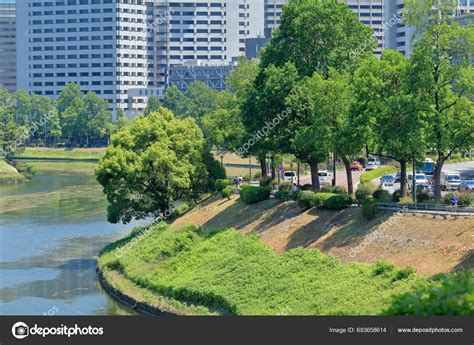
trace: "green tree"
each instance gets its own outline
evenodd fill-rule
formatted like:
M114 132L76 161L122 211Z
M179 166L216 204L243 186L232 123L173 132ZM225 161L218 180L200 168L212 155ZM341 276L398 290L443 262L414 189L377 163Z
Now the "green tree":
M153 112L155 112L159 110L161 106L161 103L159 99L155 96L152 96L148 98L148 103L146 108L144 112L145 117L146 116Z
M162 108L157 112L145 116L139 116L128 126L112 137L111 143L106 152L102 157L96 170L97 179L103 187L109 203L108 210L108 220L114 223L121 221L125 223L130 222L132 218L144 218L151 215L156 216L170 209L172 202L188 195L197 193L207 179L207 171L202 159L206 144L201 131L193 118L176 119L169 110Z
M421 159L426 151L425 137L426 131L426 116L416 98L411 93L407 83L407 77L410 72L408 68L408 60L399 52L391 50L385 50L380 59L372 57L365 61L356 73L353 86L357 104L353 107L353 111L361 113L353 115L364 122L354 123L354 128L366 127L359 131L369 148L371 154L388 157L399 162L401 169L401 191L402 195L406 194L407 163L414 158Z
M405 4L407 11L405 23L415 27L414 43L410 61L409 81L412 94L422 102L427 116L427 142L436 154L436 167L434 175L435 193L436 200L441 198L441 172L445 162L455 150L469 149L474 144L474 108L473 104L474 78L472 60L474 45L474 33L472 26L462 27L453 19L457 6L457 1L453 0L440 1L436 0L427 0L423 2L415 0L407 0Z
M226 82L228 89L236 95L237 99L242 100L244 99L246 94L251 87L258 73L259 69L258 61L252 60L248 60L244 57L241 57L238 62L238 67L230 72L228 78L227 76Z
M173 112L177 116L181 116L184 112L182 109L184 105L185 101L185 97L183 94L176 86L172 85L167 88L164 94L163 106L167 108Z
M61 118L64 112L74 101L83 97L83 93L82 93L80 88L78 84L72 83L68 83L61 91L58 98L57 103L58 112Z

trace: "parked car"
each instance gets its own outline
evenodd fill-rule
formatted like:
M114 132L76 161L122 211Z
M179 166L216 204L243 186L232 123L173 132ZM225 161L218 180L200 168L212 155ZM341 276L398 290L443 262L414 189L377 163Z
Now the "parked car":
M352 162L350 167L352 171L361 171L363 170L363 166L357 161L353 161L355 162Z
M330 175L331 175L328 171L324 170L318 172L319 178L320 185L321 184L330 183Z
M461 176L460 174L456 172L452 172L442 171L441 174L441 186L442 190L457 190L459 187L461 183Z
M434 185L428 184L419 184L421 185L417 185L417 191L423 193L427 194L429 197L434 198L435 193L435 189Z
M284 171L283 178L283 180L288 182L295 183L297 182L297 175L295 171Z
M459 185L458 190L461 191L474 191L474 180L465 180Z
M430 184L430 179L424 174L416 174L416 182L417 186L418 184L422 185L422 184L426 185ZM413 175L414 174L410 173L407 178L408 188L410 189L412 188L413 180Z
M367 161L366 167L366 171L369 171L377 169L381 164L381 163L377 158L369 157Z
M381 184L385 183L389 183L393 184L395 181L395 180L394 176L390 175L385 175L380 178Z

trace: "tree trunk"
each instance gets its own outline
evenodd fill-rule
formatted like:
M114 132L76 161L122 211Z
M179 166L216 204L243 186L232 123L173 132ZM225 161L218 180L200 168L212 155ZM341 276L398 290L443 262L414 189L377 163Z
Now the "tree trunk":
M316 162L310 162L309 164L311 172L312 187L313 191L318 192L320 191L320 186L318 170L318 163Z
M260 155L258 158L258 159L260 163L262 176L266 176L267 174L266 163L265 156L261 157Z
M271 175L273 181L276 177L276 173L275 166L274 158L272 155L271 160Z
M346 172L347 180L347 187L348 185L347 191L349 195L353 195L354 191L353 190L353 183L351 166L351 162L344 156L342 156L342 160L344 164Z
M399 162L400 164L401 170L400 181L400 185L401 197L406 197L407 195L407 162L404 160L403 160Z
M440 200L441 198L441 172L446 159L444 156L439 156L437 161L436 162L433 179L435 188L435 200Z
M336 176L337 171L336 166L337 162L337 158L336 154L333 154L333 168L332 166L333 174L332 185L333 187L336 186L337 182L336 177L337 179L337 174Z

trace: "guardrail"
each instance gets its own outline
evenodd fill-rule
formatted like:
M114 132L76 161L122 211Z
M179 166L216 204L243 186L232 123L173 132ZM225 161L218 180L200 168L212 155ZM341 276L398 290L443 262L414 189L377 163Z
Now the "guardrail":
M464 207L455 207L443 205L428 204L420 203L407 204L387 202L380 202L377 207L379 210L394 211L401 211L411 213L420 213L437 215L447 215L470 216L474 216L474 208Z

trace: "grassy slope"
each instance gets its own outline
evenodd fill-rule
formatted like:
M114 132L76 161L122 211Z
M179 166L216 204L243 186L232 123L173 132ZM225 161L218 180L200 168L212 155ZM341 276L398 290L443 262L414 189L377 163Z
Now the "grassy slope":
M20 174L18 172L15 168L6 163L4 160L0 160L0 183L8 183L20 181L24 179L24 177Z
M199 233L189 226L178 230L171 230L165 226L159 226L136 240L134 244L120 255L120 246L128 241L122 241L117 248L109 247L99 259L99 265L108 272L118 270L131 281L149 289L161 296L202 305L241 315L368 315L381 313L389 304L394 294L415 290L427 284L426 279L414 274L405 276L396 269L377 273L375 265L356 263L342 263L336 258L324 255L317 250L298 248L277 256L271 249L260 242L256 236L249 236L234 230L227 230L215 234Z
M337 256L344 262L357 261L371 263L381 260L389 261L401 266L407 265L415 268L418 273L428 275L460 269L474 266L474 256L472 252L472 239L474 235L474 219L445 219L441 217L406 215L402 217L397 217L387 213L380 214L377 218L369 222L362 217L360 209L349 209L338 212L313 209L304 212L293 202L279 203L273 199L253 205L246 205L240 202L237 197L233 197L229 202L216 198L210 199L182 217L172 222L172 227L179 228L187 224L193 224L199 227L222 228L233 227L245 233L255 232L260 234L262 242L269 245L275 252L280 253L299 246L316 248L325 253ZM384 222L392 223L382 236L373 241L353 259L350 255L351 250L360 244Z
M72 149L60 148L33 147L32 147L28 147L18 157L24 158L61 159L75 159L80 160L99 159L100 155L105 152L105 148L76 148Z

